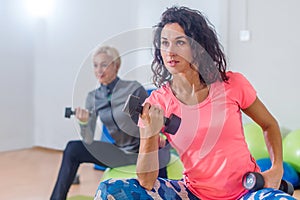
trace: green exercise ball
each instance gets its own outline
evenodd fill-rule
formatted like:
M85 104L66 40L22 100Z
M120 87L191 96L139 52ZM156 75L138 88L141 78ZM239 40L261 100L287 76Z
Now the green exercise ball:
M108 168L105 170L101 179L101 181L106 180L110 178L121 178L119 179L128 178L135 178L137 177L136 172L136 165L126 165L128 166L124 166L113 168Z
M300 129L290 132L283 140L283 160L293 166L294 169L299 173L300 173Z
M183 169L184 171L183 165L181 161L177 155L171 154L170 162L168 163L167 167L167 171L168 179L178 180L183 178Z
M136 165L126 165L128 166L124 166L113 168L107 168L104 172L102 177L101 180L102 181L106 180L110 178L117 178L115 179L124 178L135 178L137 177L136 172ZM181 161L177 155L171 154L171 157L169 162L167 166L167 174L169 179L178 180L183 178L183 165Z
M244 133L247 144L251 154L256 160L269 157L268 151L265 142L263 132L260 126L255 123L244 124Z

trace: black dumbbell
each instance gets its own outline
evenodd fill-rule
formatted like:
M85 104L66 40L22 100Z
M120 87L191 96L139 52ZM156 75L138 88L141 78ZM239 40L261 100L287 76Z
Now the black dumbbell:
M127 113L136 124L137 124L138 120L138 115L142 113L143 107L140 103L139 97L133 95L129 95L127 100L123 108L123 112ZM165 117L164 118L164 123L165 127L164 131L166 132L174 135L177 131L179 127L181 122L181 118L174 114L171 114L169 118Z
M65 118L70 118L71 116L76 114L76 113L75 109L74 112L71 107L66 107L65 112ZM91 115L91 111L89 114Z
M65 110L65 118L70 118L71 116L76 114L76 113L75 109L74 112L71 107L66 107ZM89 116L90 115L93 113L89 112Z
M65 110L65 118L69 118L72 116L70 115L75 115L76 112L71 110L73 109L70 107L66 107Z
M256 172L248 172L243 176L243 180L242 180L244 188L251 191L256 191L263 188L265 183L264 180L263 176L260 173ZM279 189L280 190L291 195L293 195L294 191L294 187L293 186L290 182L283 180L281 180L281 183Z

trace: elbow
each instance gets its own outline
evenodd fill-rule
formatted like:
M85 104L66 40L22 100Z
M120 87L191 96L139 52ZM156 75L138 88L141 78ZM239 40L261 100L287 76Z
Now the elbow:
M144 188L149 191L153 189L154 186L154 182L156 181L151 181L140 178L138 178L139 184Z
M268 122L270 123L262 124L261 127L263 131L264 132L268 132L268 130L273 130L275 129L280 130L279 124L276 119L274 119L270 121Z
M137 173L138 180L140 185L147 190L152 190L155 184L156 180L158 176L158 171L155 171L151 172Z

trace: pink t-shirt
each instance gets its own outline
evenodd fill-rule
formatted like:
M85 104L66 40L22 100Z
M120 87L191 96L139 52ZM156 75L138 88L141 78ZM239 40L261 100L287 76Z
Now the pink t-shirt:
M241 111L240 110L248 107L256 100L256 92L252 86L244 76L238 73L231 72L227 72L229 79L227 83L218 81L210 85L208 97L200 103L195 105L186 105L180 102L173 94L168 83L159 89L152 92L150 97L145 100L152 105L160 105L165 112L165 116L169 116L173 113L182 118L179 129L175 135L165 133L172 146L176 149L184 166L184 179L187 186L195 195L202 199L210 200L216 200L220 199L224 200L237 199L247 192L242 185L242 178L245 173L251 171L259 171L259 168L248 150L243 131Z

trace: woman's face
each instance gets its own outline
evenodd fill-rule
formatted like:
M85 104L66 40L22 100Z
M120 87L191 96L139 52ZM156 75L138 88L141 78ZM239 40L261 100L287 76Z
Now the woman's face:
M183 28L177 23L172 23L170 24L166 24L163 28L161 34L161 47L160 51L163 59L164 64L170 73L173 74L182 73L188 69L191 69L190 64L192 61L192 52L190 44L188 38L185 34Z
M105 53L100 53L96 55L95 55L93 60L94 66L94 72L96 77L100 84L107 85L110 83L116 78L118 71L119 68L114 64L113 59L113 58Z

